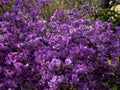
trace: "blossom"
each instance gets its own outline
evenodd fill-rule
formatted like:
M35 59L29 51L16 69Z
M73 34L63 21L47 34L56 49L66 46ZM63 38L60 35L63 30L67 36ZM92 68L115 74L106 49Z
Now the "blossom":
M3 13L0 17L0 76L0 90L17 90L21 89L42 90L69 90L73 89L80 90L110 90L108 84L107 86L103 83L112 83L119 84L119 80L120 70L119 71L120 64L119 59L120 61L120 36L119 34L120 28L119 26L115 28L115 31L113 31L113 23L103 22L99 20L91 21L84 17L84 9L87 11L89 5L84 5L80 11L76 8L69 11L63 10L56 10L51 17L49 22L39 19L41 8L50 4L50 0L29 0L28 2L24 0L14 0L14 6L11 12L7 12Z

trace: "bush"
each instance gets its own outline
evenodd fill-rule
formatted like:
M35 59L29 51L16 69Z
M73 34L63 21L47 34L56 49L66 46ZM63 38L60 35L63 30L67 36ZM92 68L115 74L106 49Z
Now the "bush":
M105 9L99 9L97 14L93 16L94 18L94 20L99 19L103 21L111 22L114 23L115 26L119 26L120 24L120 14L114 11L115 10Z
M49 22L39 19L40 16L43 16L39 12L44 6L48 6L50 2L46 0L36 0L33 5L32 0L30 0L27 4L22 0L17 1L15 5L11 12L6 12L0 16L0 30L1 28L0 42L0 90L17 90L21 89L30 90L110 90L111 85L119 86L120 82L119 80L120 72L119 68L120 64L119 59L120 61L120 26L116 27L113 33L113 23L105 22L99 21L101 20L92 21L84 17L85 13L93 14L94 12L89 10L89 5L83 5L81 11L75 8L69 11L65 10L56 10L50 18Z

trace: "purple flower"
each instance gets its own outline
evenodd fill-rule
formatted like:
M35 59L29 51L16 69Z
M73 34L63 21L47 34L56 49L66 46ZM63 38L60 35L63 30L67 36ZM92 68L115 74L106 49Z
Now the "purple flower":
M68 58L66 59L65 60L65 65L71 66L70 65L72 64L72 60Z
M81 11L76 8L69 10L56 10L51 17L49 22L41 18L41 10L44 6L48 6L52 0L14 0L14 6L11 11L12 12L7 12L3 13L0 17L0 83L0 90L10 90L8 89L15 90L23 89L40 90L70 90L74 89L79 90L109 90L109 87L105 83L113 82L115 84L119 84L119 78L120 72L119 68L120 66L119 62L120 56L120 39L119 35L120 27L116 27L115 31L113 32L114 25L112 23L104 22L99 20L93 21L88 20L84 15L90 12L92 14L96 12L89 10L89 4L83 5ZM86 11L87 13L83 12Z
M89 2L88 4L82 5L82 8L87 9L90 7Z

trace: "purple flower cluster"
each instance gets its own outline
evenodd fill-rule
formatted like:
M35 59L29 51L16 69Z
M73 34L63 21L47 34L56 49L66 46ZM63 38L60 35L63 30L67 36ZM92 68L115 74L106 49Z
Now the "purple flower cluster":
M0 39L0 90L110 90L110 88L104 84L107 82L111 81L115 83L120 84L120 78L117 76L120 76L120 69L119 71L120 64L119 59L120 61L120 28L116 26L115 32L113 31L113 27L112 23L105 22L99 21L101 20L95 21L86 20L82 14L84 10L73 9L70 11L60 10L56 10L54 14L51 17L49 22L39 19L39 8L50 3L45 0L34 0L38 2L33 5L30 3L25 4L24 0L16 0L15 5L13 10L11 13L7 12L0 16L0 28L1 32ZM116 76L115 78L108 78L107 76ZM32 2L32 0L27 1Z

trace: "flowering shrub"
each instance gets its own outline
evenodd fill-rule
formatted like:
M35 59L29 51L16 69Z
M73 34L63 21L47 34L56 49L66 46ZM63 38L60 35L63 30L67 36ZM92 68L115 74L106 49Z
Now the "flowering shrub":
M110 90L110 86L105 83L120 85L120 69L119 71L120 63L119 64L120 56L120 26L116 27L115 31L112 30L113 24L107 22L103 22L99 20L97 21L91 21L85 18L83 12L87 9L89 14L90 12L88 5L83 5L81 10L73 9L70 11L60 10L56 10L53 15L50 19L50 23L45 20L40 20L39 18L40 12L39 14L39 9L45 5L49 5L49 1L48 3L47 0L35 0L34 5L30 4L25 4L24 0L15 0L17 1L11 13L7 12L0 16L0 27L1 31L0 40L0 90L42 90ZM27 1L32 2L32 0ZM92 11L91 13L96 13Z

